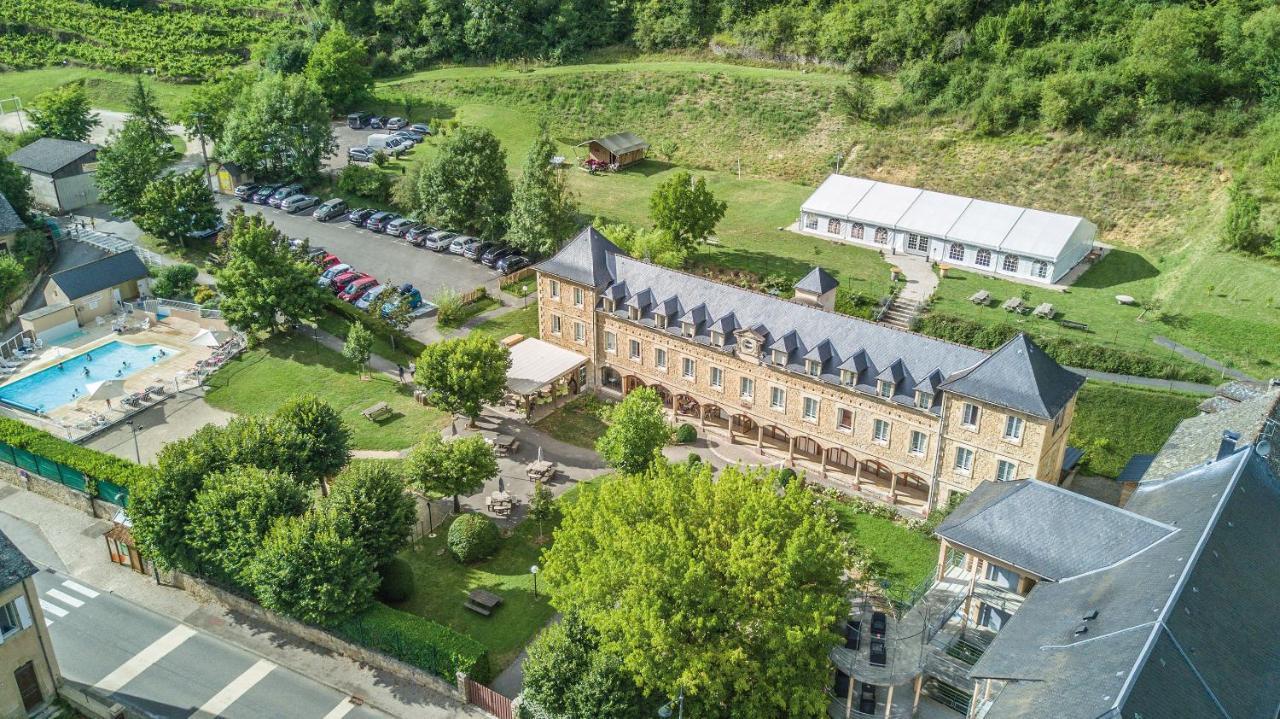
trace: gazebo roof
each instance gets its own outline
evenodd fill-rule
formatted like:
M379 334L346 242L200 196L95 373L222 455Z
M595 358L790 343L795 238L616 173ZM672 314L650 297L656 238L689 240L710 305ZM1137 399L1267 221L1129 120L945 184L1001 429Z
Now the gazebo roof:
M521 395L527 395L538 391L585 363L588 359L583 355L535 338L528 338L510 347L511 366L507 376L507 387L511 392Z

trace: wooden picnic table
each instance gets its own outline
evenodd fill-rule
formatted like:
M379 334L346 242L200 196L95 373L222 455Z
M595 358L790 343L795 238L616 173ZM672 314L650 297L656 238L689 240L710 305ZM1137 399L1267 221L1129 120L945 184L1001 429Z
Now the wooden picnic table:
M1045 302L1036 307L1033 314L1042 317L1052 319L1055 313L1054 307L1051 303Z
M492 611L503 602L502 597L483 589L475 589L468 593L468 600L464 603L464 607L482 615L487 616L491 615Z
M527 472L528 478L533 481L548 480L554 477L556 471L554 463L546 460L537 460L529 465Z
M1018 312L1023 306L1023 301L1021 297L1011 297L1002 304L1002 309L1012 312Z
M367 419L374 422L389 416L393 413L392 409L388 403L384 402L379 402L362 411L362 415Z
M986 305L990 299L990 293L986 290L980 290L970 297L970 301L979 305Z

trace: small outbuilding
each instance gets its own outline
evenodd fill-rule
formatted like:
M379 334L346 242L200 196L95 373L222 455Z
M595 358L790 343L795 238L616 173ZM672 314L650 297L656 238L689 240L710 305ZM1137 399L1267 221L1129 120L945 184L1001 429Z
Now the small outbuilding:
M536 338L526 338L521 335L514 335L502 340L510 349L511 366L507 374L508 403L523 410L528 418L538 406L558 404L559 399L576 395L586 387L586 366L588 358L583 355Z
M34 198L37 204L58 212L67 212L98 202L98 192L95 178L98 146L89 143L51 138L41 138L23 147L9 155L8 159L24 171L31 179Z
M623 132L589 140L578 146L587 146L589 160L601 165L610 166L616 165L618 169L628 166L644 159L649 145L645 140L630 132Z
M52 274L44 291L45 300L50 305L69 303L74 306L79 324L83 326L97 318L114 312L118 303L139 297L146 288L149 270L135 252L128 251L112 255L75 267Z

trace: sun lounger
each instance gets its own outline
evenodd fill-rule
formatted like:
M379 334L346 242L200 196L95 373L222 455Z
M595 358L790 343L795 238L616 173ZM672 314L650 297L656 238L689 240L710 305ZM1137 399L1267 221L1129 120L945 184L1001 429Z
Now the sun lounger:
M123 399L122 401L126 406L137 407L146 399L146 392L136 392Z

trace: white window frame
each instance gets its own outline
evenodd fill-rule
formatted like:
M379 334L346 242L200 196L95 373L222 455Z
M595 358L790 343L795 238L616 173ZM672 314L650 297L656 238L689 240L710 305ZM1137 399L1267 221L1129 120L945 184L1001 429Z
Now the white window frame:
M1025 426L1025 422L1022 418L1015 415L1007 415L1002 437L1004 440L1015 443L1020 443L1024 434Z
M580 343L585 343L585 324L579 321L575 321L573 324L574 341Z
M667 360L667 352L665 348L661 347L654 347L654 364L655 368L665 371L668 367Z
M862 240L864 238L865 230L863 223L852 223L850 227L850 238Z
M603 304L605 311L611 313L615 311L616 307L615 301L611 298L604 298Z
M1001 458L998 458L996 464L995 481L1013 481L1017 479L1018 463L1016 462ZM1004 477L1005 472L1006 468L1008 476Z
M711 338L712 344L718 347L724 347L724 333L717 331L711 331Z
M642 363L642 347L640 341L635 339L629 339L629 358L638 363Z
M909 453L918 456L922 456L926 454L928 450L928 435L924 432L912 429L910 437Z
M574 306L581 308L584 307L585 299L583 289L575 286L572 293Z
M855 415L853 410L847 407L841 406L837 408L835 419L835 427L837 431L852 433L855 421ZM848 425L841 425L841 419L848 416Z
M948 249L948 261L964 262L966 254L966 249L964 245L959 243L952 243Z
M718 390L723 390L724 376L724 371L722 368L712 365L710 369L709 383L712 388Z
M979 267L990 267L992 262L992 254L991 250L984 248L979 248L975 254L974 264Z
M785 411L786 405L786 388L776 385L770 385L770 395L769 404L770 408L781 411Z
M875 443L887 446L891 441L891 421L879 418L875 418L872 424L872 439ZM883 427L883 432L880 431Z
M550 330L552 335L559 336L562 334L562 318L556 314L552 314L550 319L551 328Z
M696 362L693 358L685 357L682 360L682 369L681 373L683 378L690 380L696 379Z
M665 330L667 328L668 320L667 315L660 313L654 315L654 318L656 327L661 330Z
M1001 267L1002 271L1010 273L1017 273L1020 268L1020 256L1010 254L1003 257Z
M953 469L957 474L968 475L972 474L976 453L972 448L961 445L957 445L953 460ZM960 461L963 456L967 461L963 463Z
M841 371L841 383L847 386L852 386L856 385L857 379L857 374L854 372L846 369Z
M1048 277L1048 263L1042 260L1038 260L1033 262L1033 276L1037 278L1044 279Z
M882 398L892 398L894 391L894 384L895 383L883 380L877 380L877 395Z
M681 333L683 337L690 338L694 337L696 333L694 323L689 321L681 322Z
M611 331L606 331L604 334L604 347L606 352L613 354L617 354L617 347L616 334Z
M842 232L842 221L836 218L828 218L826 233L831 234L840 235Z
M981 417L980 407L975 404L966 402L962 404L962 413L960 425L963 428L971 430L977 430ZM969 416L971 409L973 417L971 422Z
M819 420L819 416L821 408L820 401L818 398L810 396L802 396L802 419L816 424Z
M819 221L817 215L807 213L805 217L805 229L812 231L818 231Z
M549 281L549 290L551 299L559 300L561 296L560 284L558 280L553 279Z
M821 363L815 360L806 360L806 366L807 372L810 376L819 377L821 373Z
M921 391L916 391L915 396L915 407L923 409L927 409L931 407L933 402L933 394Z
M778 350L774 349L771 354L771 358L774 363L781 366L785 366L789 354L784 350Z
M748 400L753 400L754 396L754 379L747 377L740 377L740 390L739 394L741 399Z

